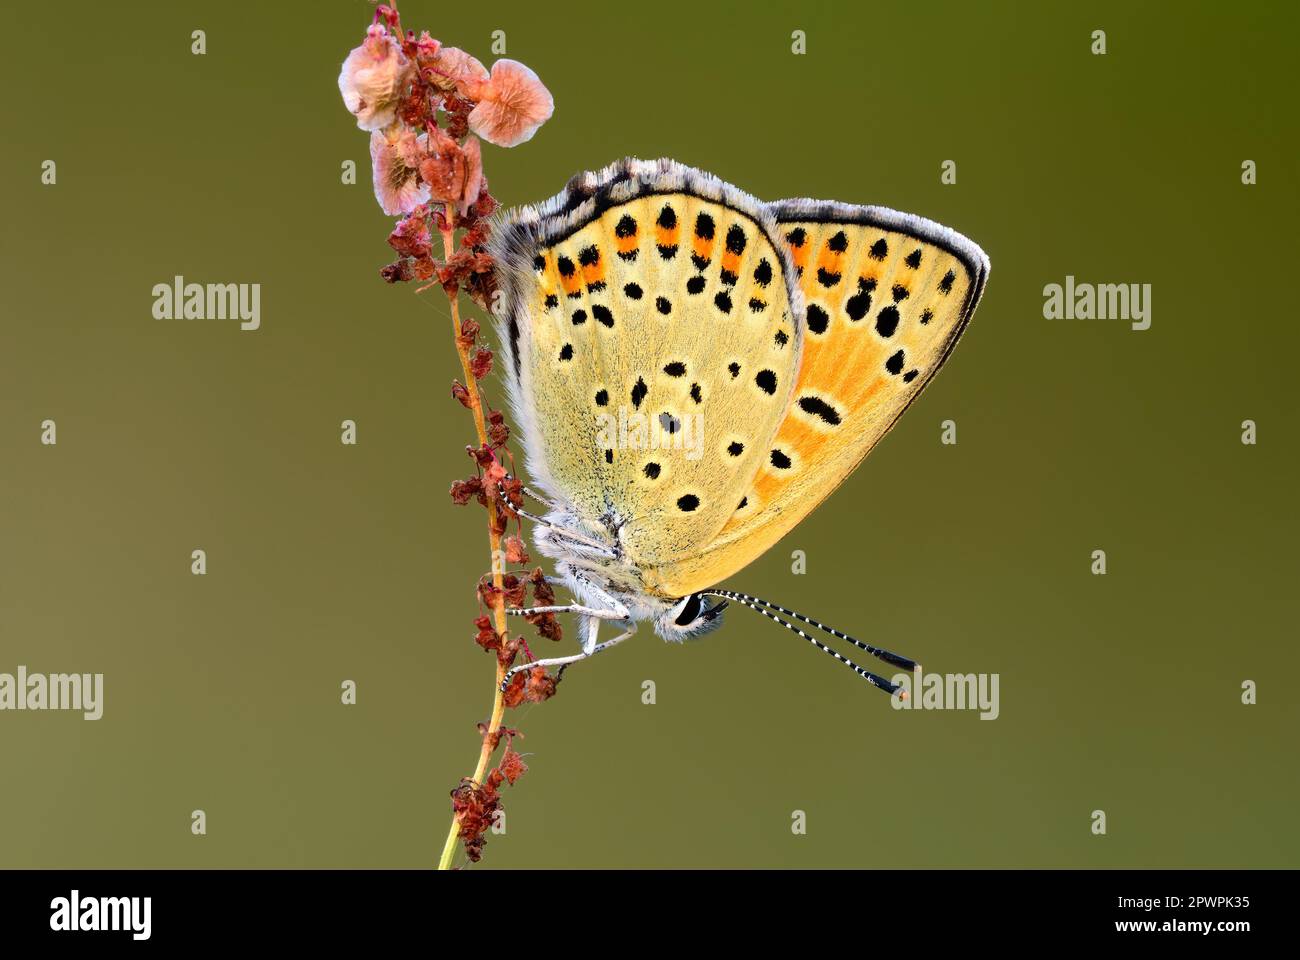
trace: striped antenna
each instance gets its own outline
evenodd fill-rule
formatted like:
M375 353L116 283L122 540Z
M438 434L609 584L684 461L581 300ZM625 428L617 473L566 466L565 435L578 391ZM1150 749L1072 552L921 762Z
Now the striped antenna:
M900 689L899 685L866 670L794 625L771 611L777 611L823 631L830 635L846 641L883 661L910 671L914 670L918 665L914 660L860 641L844 633L801 614L749 595L728 590L701 591L701 596L712 596L740 603L766 616L807 640L818 649L845 665L874 686L892 695Z

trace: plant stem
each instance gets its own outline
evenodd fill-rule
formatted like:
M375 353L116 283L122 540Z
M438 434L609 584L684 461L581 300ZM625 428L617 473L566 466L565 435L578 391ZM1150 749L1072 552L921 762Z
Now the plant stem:
M448 294L455 341L463 372L469 400L469 408L473 416L480 446L486 445L488 441L486 426L476 379L472 374L469 345L461 340L461 322L458 305L459 291ZM505 634L507 627L501 565L496 562L500 555L500 536L497 532L497 504L495 496L489 495L487 505L492 576L495 588L493 612L497 634ZM505 676L505 666L497 659L493 706L490 720L472 780L476 784L481 784L494 748L493 744L504 715L504 703L501 685ZM453 815L449 833L438 864L439 871L449 869L455 856L460 830L459 820ZM448 228L441 231L444 261L449 261L454 253L455 211L449 204L446 209Z

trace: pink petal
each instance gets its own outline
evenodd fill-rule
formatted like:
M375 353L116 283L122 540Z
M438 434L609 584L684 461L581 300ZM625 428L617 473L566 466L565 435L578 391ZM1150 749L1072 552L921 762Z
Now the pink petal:
M461 49L453 47L443 47L438 52L431 65L434 72L433 80L443 91L461 87L461 92L465 92L465 88L474 88L489 77L487 69L474 57Z
M513 147L530 139L543 122L550 118L554 109L553 98L534 71L518 61L503 59L494 63L489 80L482 91L482 99L469 115L469 125L474 132L490 142L503 147Z
M372 161L373 183L376 198L385 214L395 216L409 213L430 198L428 187L419 179L418 170L407 166L403 158L405 145L400 137L392 142L380 131L374 131L371 136L370 152Z
M457 205L460 213L464 214L477 200L481 192L483 179L482 173L481 150L481 144L477 137L471 136L466 139L462 149L466 166L465 187L461 201Z
M394 38L377 25L372 25L364 42L350 52L343 64L338 80L338 85L347 109L356 116L360 129L371 131L382 129L393 122L397 106L409 76L410 65Z

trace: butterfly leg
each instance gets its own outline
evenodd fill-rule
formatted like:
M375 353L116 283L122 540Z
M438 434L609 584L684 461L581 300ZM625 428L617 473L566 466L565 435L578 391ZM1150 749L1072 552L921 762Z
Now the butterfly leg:
M576 603L571 604L544 606L528 608L510 608L506 610L506 614L512 616L527 616L550 613L554 614L573 613L599 619L619 620L626 617L626 611L601 611Z
M578 532L557 524L547 519L520 509L515 509L515 513L523 518L546 528L556 536L581 544L586 548L586 552L609 558L617 556L611 547Z
M592 617L583 651L577 654L563 657L541 659L512 667L506 674L501 686L502 690L506 689L516 673L538 667L546 668L553 667L561 667L561 672L569 665L588 658L606 650L633 636L637 631L636 623L630 620L625 621L627 628L624 632L607 641L594 643L599 626L600 620Z

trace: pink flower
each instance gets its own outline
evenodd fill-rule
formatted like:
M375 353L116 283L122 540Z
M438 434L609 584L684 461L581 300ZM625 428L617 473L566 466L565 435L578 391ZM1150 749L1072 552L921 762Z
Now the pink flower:
M425 66L424 75L429 82L444 92L456 89L467 95L466 91L474 89L488 78L488 71L476 58L461 49L453 47L441 47Z
M481 137L498 146L513 147L530 139L541 125L552 116L554 107L553 98L534 71L516 60L503 59L494 63L489 79L475 91L478 103L469 115L469 127Z
M403 130L391 139L382 131L372 131L370 147L375 195L385 214L394 216L408 213L429 200L429 187L420 180L418 169L425 137L418 138L410 130Z
M346 108L356 116L358 125L362 130L375 131L389 126L394 121L396 109L409 79L410 64L397 42L381 24L373 24L367 31L367 36L361 45L351 51L343 64L338 83Z

